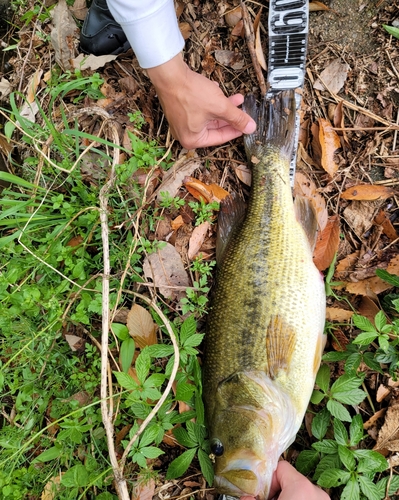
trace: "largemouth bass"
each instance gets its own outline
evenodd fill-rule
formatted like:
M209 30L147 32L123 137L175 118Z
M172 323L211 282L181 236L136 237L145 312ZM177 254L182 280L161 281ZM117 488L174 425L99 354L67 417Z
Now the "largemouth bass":
M212 451L215 458L215 486L218 492L233 496L251 495L260 500L267 499L272 477L281 454L294 440L303 419L314 385L324 346L323 335L325 316L325 294L322 276L313 264L311 239L315 240L317 221L308 200L298 199L293 202L290 185L289 170L295 131L295 100L293 91L279 93L273 100L263 102L259 109L253 96L246 97L244 108L257 122L257 132L245 137L245 148L252 167L252 186L248 208L244 219L232 231L219 265L205 339L203 392ZM222 207L219 224L224 224L226 217Z

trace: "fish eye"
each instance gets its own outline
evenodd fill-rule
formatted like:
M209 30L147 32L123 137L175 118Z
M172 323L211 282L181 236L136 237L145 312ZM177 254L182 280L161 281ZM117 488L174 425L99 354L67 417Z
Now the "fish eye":
M213 439L211 443L211 452L217 457L218 457L222 456L224 452L224 449L223 445L220 440L216 439Z

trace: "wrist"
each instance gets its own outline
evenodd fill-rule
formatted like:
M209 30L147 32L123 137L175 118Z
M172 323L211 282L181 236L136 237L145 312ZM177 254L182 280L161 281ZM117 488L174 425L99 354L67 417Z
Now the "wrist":
M155 67L149 68L146 70L149 78L155 87L157 91L162 90L167 90L171 91L179 86L186 78L187 74L190 70L184 61L181 52L167 62Z

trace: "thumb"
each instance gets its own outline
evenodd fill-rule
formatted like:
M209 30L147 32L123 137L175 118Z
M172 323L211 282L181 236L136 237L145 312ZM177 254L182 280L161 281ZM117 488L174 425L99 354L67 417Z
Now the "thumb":
M239 131L245 134L249 134L253 133L256 129L256 124L254 120L246 113L237 107L229 101L227 101L228 105L223 116L219 117L220 118Z

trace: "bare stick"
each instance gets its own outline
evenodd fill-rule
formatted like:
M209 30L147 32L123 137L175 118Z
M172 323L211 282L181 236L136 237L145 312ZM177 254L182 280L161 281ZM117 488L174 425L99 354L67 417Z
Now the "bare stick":
M241 2L241 7L247 45L251 58L252 62L257 78L262 95L265 95L267 91L266 85L261 67L258 60L255 49L255 37L252 24L249 15L247 8L244 2Z
M110 396L112 396L112 384L108 384L109 367L108 356L109 314L109 289L110 269L109 246L108 219L107 207L108 203L108 192L112 188L115 177L115 165L119 163L119 149L116 147L114 151L114 156L109 179L101 189L99 194L101 230L103 249L104 271L102 285L102 297L103 297L102 310L101 362L101 409L102 419L106 433L109 456L115 480L115 485L119 500L129 500L129 496L126 481L123 475L123 470L118 463L116 455L114 437L114 427L112 422L113 410L113 405L111 401L107 402L107 389L109 386ZM112 132L114 144L119 145L119 137L115 126L110 122L107 123Z

